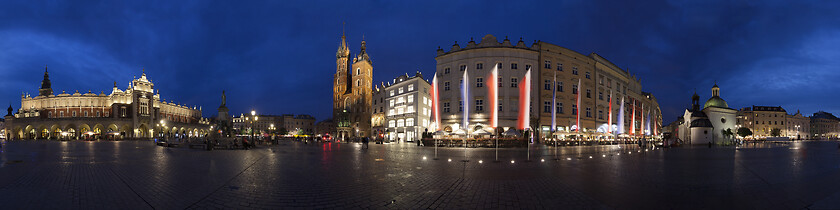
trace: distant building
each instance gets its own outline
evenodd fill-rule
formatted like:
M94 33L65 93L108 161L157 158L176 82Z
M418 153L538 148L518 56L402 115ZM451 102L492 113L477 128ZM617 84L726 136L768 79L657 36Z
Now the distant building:
M838 138L838 135L840 135L840 118L837 117L830 113L822 111L820 111L813 114L810 118L810 124L813 137L817 139L821 139Z
M289 114L279 115L260 115L252 116L244 113L237 117L232 118L233 128L238 134L247 135L251 135L251 130L258 135L267 135L271 134L280 135L313 135L315 131L314 128L315 118L309 115L297 115L297 116Z
M340 45L336 55L336 73L334 74L333 95L333 119L336 124L335 134L334 137L340 139L348 139L369 136L371 133L371 120L372 84L372 62L369 56L366 52L366 42L362 40L360 53L351 59L350 52L345 40L346 36L342 35Z
M798 110L794 115L786 114L786 126L783 130L786 136L790 137L792 139L811 139L811 133L810 118L802 115Z
M715 84L712 88L712 97L706 101L702 109L699 106L699 96L695 93L692 97L692 107L686 110L682 117L683 121L677 129L679 138L688 144L706 144L710 143L719 144L731 141L737 131L736 124L737 110L729 108L727 102L720 97L720 88ZM730 138L723 135L723 130L729 130L734 134Z
M770 106L754 106L742 108L738 112L738 117L737 128L748 128L753 134L749 138L760 139L769 137L773 137L772 133L774 129L779 129L779 137L788 137L792 139L797 139L808 138L810 133L810 119L801 115L798 111L792 115L787 113L786 110L779 106L774 107Z
M315 124L315 136L319 135L324 136L328 135L332 136L334 131L336 127L335 124L332 119L326 119Z
M391 82L376 87L373 96L373 125L374 136L387 139L393 141L411 142L422 138L422 133L426 131L430 123L431 107L432 102L429 93L431 87L428 81L424 80L422 75L418 72L413 76L404 75L396 78Z
M0 131L5 131L5 121L4 119L0 119ZM0 139L6 139L6 132L0 132ZM9 110L9 113L11 113L11 110Z
M95 94L90 91L84 94L77 92L70 94L63 92L54 96L48 72L45 70L44 76L38 96L33 97L28 94L21 95L21 108L14 113L6 116L6 132L10 139L60 139L64 140L79 139L107 139L167 137L200 137L206 135L210 129L209 120L203 118L201 108L191 107L161 100L160 94L155 91L153 82L144 73L138 78L133 79L125 90L118 89L115 81L111 93L107 95L103 93Z

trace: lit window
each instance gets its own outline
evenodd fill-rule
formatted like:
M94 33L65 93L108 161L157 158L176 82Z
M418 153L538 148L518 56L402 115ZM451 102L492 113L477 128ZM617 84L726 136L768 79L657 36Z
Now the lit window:
M414 84L409 84L408 89L408 91L413 91L414 89Z

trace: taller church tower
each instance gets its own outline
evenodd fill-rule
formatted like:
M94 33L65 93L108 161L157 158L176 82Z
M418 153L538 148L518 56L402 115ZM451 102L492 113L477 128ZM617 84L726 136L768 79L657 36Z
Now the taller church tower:
M371 124L372 82L372 63L366 51L366 42L362 40L361 51L358 55L353 57L351 63L350 51L346 43L346 36L342 34L340 45L336 53L336 71L334 75L333 96L333 119L337 126L333 136L338 139L348 140L360 137L365 137L370 135Z

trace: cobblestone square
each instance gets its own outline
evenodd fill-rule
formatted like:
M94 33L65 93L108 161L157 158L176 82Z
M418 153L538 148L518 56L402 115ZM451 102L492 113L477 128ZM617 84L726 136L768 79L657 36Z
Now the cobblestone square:
M525 149L499 149L497 163L495 149L484 148L439 148L427 147L418 147L412 144L371 144L368 150L357 144L287 142L250 150L208 150L159 147L148 141L80 142L13 141L4 143L0 155L0 204L5 209L283 209L291 208L386 209L489 209L510 208L545 209L840 209L840 149L837 142L818 141L752 144L743 147L643 149L630 145L555 147L533 146L529 152Z

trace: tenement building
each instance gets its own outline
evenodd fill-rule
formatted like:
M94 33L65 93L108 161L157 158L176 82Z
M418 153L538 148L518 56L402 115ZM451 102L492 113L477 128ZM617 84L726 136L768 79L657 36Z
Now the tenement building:
M622 138L656 137L661 129L661 112L656 98L650 92L644 92L639 78L595 53L586 55L549 43L538 41L528 46L521 39L514 44L507 38L500 42L493 35L485 35L479 43L471 40L463 47L456 42L448 52L438 48L437 53L437 91L439 103L435 110L441 112L437 128L449 133L458 130L466 124L465 132L476 132L483 129L492 133L495 127L505 130L512 128L523 129L526 124L529 129L538 130L537 137L548 139L571 140L613 140L618 132ZM529 86L526 91L522 85ZM468 123L463 123L466 117Z
M774 107L770 106L754 106L742 108L738 112L738 117L737 128L748 128L753 134L748 138L757 139L764 139L768 137L788 137L792 139L797 139L808 138L810 133L810 119L803 116L798 112L792 115L787 113L786 110L779 106Z
M811 131L813 132L813 137L817 139L827 139L838 138L840 135L840 118L837 117L830 113L822 111L820 111L813 114L810 118Z
M366 43L363 39L361 43L361 50L359 54L351 58L349 49L346 43L345 36L342 34L340 45L336 55L336 72L334 75L333 96L333 119L336 124L336 129L334 133L334 137L340 140L364 137L371 134L372 70L372 62L369 56L366 52Z
M422 138L422 133L426 131L430 122L431 108L432 103L429 92L431 87L428 81L424 80L422 75L418 72L413 76L403 75L393 79L393 81L379 85L374 88L373 99L373 129L375 137L386 139L390 141L411 142Z
M11 139L58 139L67 140L84 139L88 140L99 139L146 138L157 137L198 137L206 135L210 128L209 121L202 117L201 108L190 107L161 100L160 94L155 92L154 85L147 77L145 73L131 81L125 90L118 89L115 81L110 94L81 93L77 91L71 94L65 92L55 95L51 86L48 73L45 69L44 77L38 95L33 97L28 94L21 95L21 108L14 113L11 107L6 118L6 132Z

